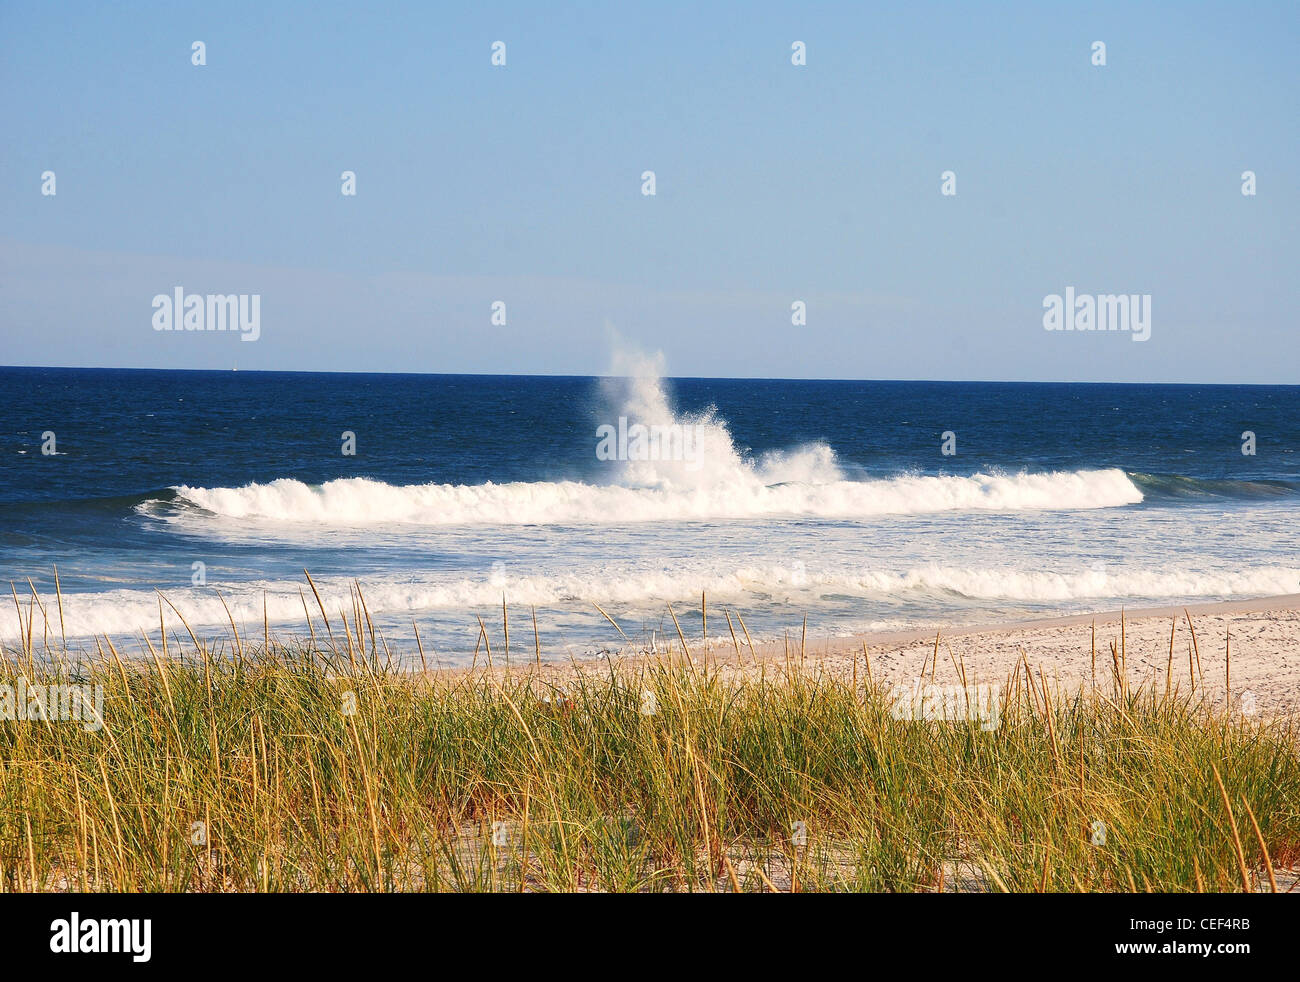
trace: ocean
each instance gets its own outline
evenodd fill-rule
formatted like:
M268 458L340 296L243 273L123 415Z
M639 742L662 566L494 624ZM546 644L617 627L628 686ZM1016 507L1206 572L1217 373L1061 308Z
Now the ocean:
M740 613L753 639L798 636L806 613L810 641L866 631L983 623L1068 612L1300 592L1300 387L662 378L640 361L626 378L2 368L0 374L0 579L17 594L25 631L32 583L46 606L34 614L36 639L65 632L73 647L105 633L117 643L158 635L160 592L204 635L228 634L225 600L244 637L261 637L264 616L278 635L307 636L304 603L321 631L308 569L337 628L358 582L372 618L397 653L413 655L412 624L441 664L468 664L479 641L480 616L501 659L503 596L509 610L513 658L532 659L534 609L543 658L590 657L628 644L595 607L598 603L636 645L674 632L669 603L689 636L701 636L700 594L708 595L710 636L729 639L723 608ZM0 615L0 638L16 638L20 614ZM62 625L55 597L56 566L63 598ZM166 605L167 631L184 631Z

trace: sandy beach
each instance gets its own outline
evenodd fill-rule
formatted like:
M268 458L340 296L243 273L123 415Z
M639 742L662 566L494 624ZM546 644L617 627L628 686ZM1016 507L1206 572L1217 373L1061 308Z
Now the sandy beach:
M1154 683L1163 692L1168 671L1172 664L1172 689L1190 691L1189 661L1196 670L1196 689L1213 702L1223 702L1227 680L1236 706L1247 692L1253 694L1256 711L1270 715L1294 713L1300 706L1300 593L1242 601L1102 612L1004 624L955 626L940 632L936 681L956 681L954 661L965 666L968 683L999 683L1026 658L1033 671L1069 687L1092 682L1094 674L1099 685L1111 685L1111 643L1120 646L1122 623L1130 687ZM820 663L833 672L851 672L856 658L858 672L864 672L863 647L865 643L874 677L892 682L912 682L924 667L928 678L935 647L934 633L894 632L807 644L804 663ZM785 643L755 645L758 656L771 661L785 660ZM792 639L793 653L798 655L798 637Z
M1112 642L1126 664L1130 691L1154 684L1163 694L1169 673L1171 692L1189 694L1195 673L1195 694L1221 707L1229 685L1232 705L1248 714L1289 715L1300 709L1300 593L1239 601L1107 611L987 625L955 624L939 631L937 667L933 661L937 639L933 631L881 632L834 639L816 638L813 623L803 647L797 628L787 641L755 641L752 653L738 627L739 656L727 633L719 640L717 622L727 631L722 611L710 612L709 662L724 674L752 674L788 664L841 677L866 678L865 646L873 679L893 684L913 684L922 671L940 684L957 682L964 667L967 684L1000 684L1027 662L1035 676L1070 689L1094 683L1108 692L1112 685ZM543 663L543 672L560 678L574 671L603 671L606 660L590 663ZM697 646L691 650L697 662L703 659ZM640 659L615 656L623 664Z

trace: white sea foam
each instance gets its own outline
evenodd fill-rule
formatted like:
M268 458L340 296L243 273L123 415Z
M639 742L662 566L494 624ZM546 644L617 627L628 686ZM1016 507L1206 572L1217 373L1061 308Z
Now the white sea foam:
M571 481L467 485L433 484L398 486L363 478L339 479L317 486L287 479L235 488L176 488L179 500L219 518L348 526L407 524L426 526L596 524L782 517L853 519L885 515L969 511L1075 510L1121 506L1140 502L1143 496L1121 470L943 476L906 475L880 480L815 482L806 478L834 466L830 449L816 447L768 457L757 465L742 464L731 480L685 488L675 480L658 487L591 484ZM630 469L664 466L659 462L635 462ZM158 513L150 503L140 508Z
M474 609L499 608L504 593L512 607L570 611L598 618L590 602L639 615L657 616L668 602L691 605L705 590L712 604L731 604L743 611L771 603L817 615L843 610L846 598L892 598L930 606L935 598L946 594L976 601L1065 602L1120 598L1152 600L1276 595L1292 592L1300 578L1300 568L1277 567L1223 572L1153 569L1084 570L1068 573L1029 572L1012 568L927 566L901 571L844 568L825 570L775 565L747 565L729 570L651 571L615 568L547 575L489 575L422 574L419 578L377 577L362 584L369 612L409 626L409 615L445 614L472 625ZM296 624L305 631L303 595L319 632L321 623L314 597L300 582L266 581L232 585L219 595L209 588L185 588L163 592L193 627L222 627L228 623L223 596L243 634L258 634L264 613L273 624ZM152 591L128 590L63 594L63 611L68 637L157 631L159 617L158 598ZM351 609L350 579L316 579L327 613ZM163 604L170 631L182 629L170 606ZM13 625L0 625L0 636L10 636ZM38 620L34 631L39 643L43 628ZM58 636L57 614L50 634Z
M830 449L815 447L771 456L756 465L742 464L731 480L689 487L672 480L659 487L590 484L576 481L462 485L432 484L396 486L364 478L338 479L315 487L289 478L236 488L176 488L178 500L218 517L341 526L404 524L428 526L619 523L791 517L851 519L883 515L970 511L1074 510L1121 506L1141 502L1142 494L1120 469L1015 474L979 473L968 476L905 475L879 480L813 482L806 477L834 466ZM635 462L629 469L661 468L662 462ZM146 502L141 509L158 514L156 506Z

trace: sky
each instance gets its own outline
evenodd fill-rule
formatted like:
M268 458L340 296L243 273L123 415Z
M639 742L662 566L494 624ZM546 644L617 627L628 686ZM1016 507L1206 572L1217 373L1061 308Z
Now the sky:
M603 374L618 343L660 352L673 376L1300 383L1297 271L1300 266L1300 4L1294 3L660 3L648 4L0 3L0 365L563 374ZM1074 293L1150 295L1150 334L1044 330L1045 297ZM259 334L154 330L155 296L184 293L260 296ZM355 173L355 195L343 195L343 171ZM803 42L807 64L792 64L794 42ZM1243 172L1255 173L1255 195L1243 194ZM492 64L495 41L505 43L505 65Z

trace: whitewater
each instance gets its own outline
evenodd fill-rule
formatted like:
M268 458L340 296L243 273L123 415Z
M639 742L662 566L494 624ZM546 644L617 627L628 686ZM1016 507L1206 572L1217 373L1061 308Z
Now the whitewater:
M927 407L900 384L666 382L661 358L617 354L608 377L588 382L532 380L526 401L509 393L519 380L412 380L407 386L328 380L343 419L379 419L396 437L375 449L384 434L349 421L313 437L316 416L292 408L315 397L320 381L287 377L235 398L230 379L214 379L202 402L225 421L197 443L189 436L176 466L129 465L118 483L97 484L122 469L116 445L53 505L42 504L40 490L0 511L9 546L0 567L15 583L24 635L130 639L182 630L181 615L197 633L257 638L265 628L304 636L351 613L358 585L375 628L394 641L419 633L443 664L462 664L481 644L479 619L498 632L504 603L517 637L529 638L535 613L541 646L555 657L584 657L674 629L669 606L690 638L701 636L700 601L740 614L756 641L801 629L805 613L812 636L997 621L1056 613L1293 593L1300 589L1294 481L1290 470L1181 474L1186 450L1118 454L1085 442L1109 431L1105 413L1115 410L1127 435L1141 413L1123 411L1120 396L1080 389L1090 427L1080 429L1054 392L968 391L917 432L908 429ZM600 459L598 433L620 421L690 433L691 459ZM961 430L961 455L943 458L936 436L953 417L1005 421ZM369 455L354 465L338 457L337 431L353 425ZM156 402L199 401L185 382L163 376ZM253 480L152 482L153 474L253 476ZM697 394L686 409L675 403L678 389L722 395L730 409ZM0 637L15 638L20 618L0 619ZM128 458L148 464L157 435ZM51 603L55 562L61 574L62 605ZM24 596L28 574L43 597L43 606ZM997 443L996 452L967 450L976 438ZM276 417L261 414L276 398L285 400ZM255 467L240 464L266 445ZM472 473L478 480L430 479ZM255 373L237 384L261 386Z
M786 608L791 616L806 610L838 625L835 635L938 623L925 607L955 598L993 611L1012 612L1025 603L1032 609L1086 610L1088 601L1137 596L1156 602L1291 593L1300 582L1300 567L1265 567L1245 573L1178 571L1151 569L1082 570L1070 573L1030 572L1004 568L927 566L905 570L812 568L797 560L789 564L749 565L726 571L710 568L649 572L628 567L547 576L498 571L475 577L436 575L370 577L360 584L367 608L390 631L405 636L414 617L436 615L442 622L421 634L440 643L449 621L461 621L460 642L475 640L478 625L466 611L487 611L498 627L503 597L521 623L527 625L531 609L570 607L583 614L595 613L591 604L614 605L630 629L651 621L665 631L666 604L677 604L680 618L695 616L702 593L710 604L739 608L753 625L755 616ZM264 620L275 626L290 625L305 633L307 617L320 618L316 599L305 581L252 581L223 588L178 586L165 591L161 611L158 596L131 589L68 595L63 604L64 629L70 636L155 634L160 620L181 631L180 614L192 625L223 626L233 619L242 637L258 637ZM315 577L326 613L353 610L353 580L345 577ZM826 609L832 599L837 607L856 601L865 609L888 609L889 616L847 618ZM58 635L59 625L56 615L43 629ZM571 623L546 612L546 623Z
M908 475L882 480L810 480L808 474L833 470L832 451L821 446L737 469L728 480L700 486L598 486L577 482L537 482L467 486L433 485L397 486L361 478L337 480L313 487L290 478L238 488L176 488L177 501L218 518L335 525L407 524L422 525L622 523L784 517L851 518L973 510L1002 511L1103 508L1138 503L1144 496L1120 469L1038 474L976 474L966 477ZM139 507L145 512L176 517L147 502Z

